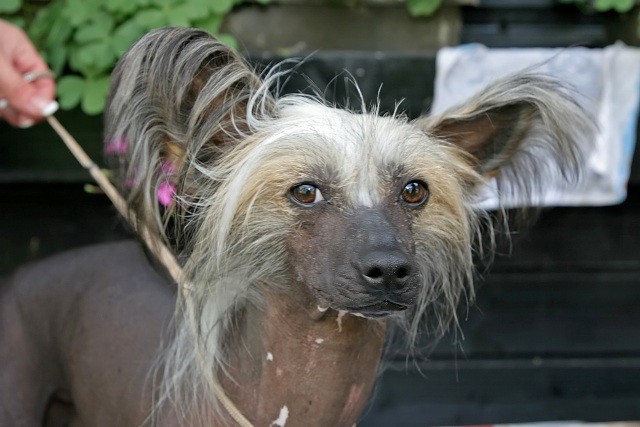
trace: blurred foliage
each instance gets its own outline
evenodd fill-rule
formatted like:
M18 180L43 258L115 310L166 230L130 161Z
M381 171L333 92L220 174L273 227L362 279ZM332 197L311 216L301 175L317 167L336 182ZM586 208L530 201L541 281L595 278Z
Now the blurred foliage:
M79 105L86 114L98 114L103 111L111 73L117 61L130 46L149 30L165 26L180 26L201 28L215 35L224 42L235 47L236 41L231 36L218 33L223 19L235 6L246 1L265 5L271 0L47 0L0 0L0 17L24 29L57 76L57 91L60 105L64 109L70 109ZM413 16L427 16L432 14L441 6L442 0L407 0L408 11Z
M578 6L582 12L586 13L601 12L607 12L614 11L621 14L625 14L632 11L637 4L637 0L559 0L560 3L567 4L574 4ZM635 19L637 20L638 24L636 32L640 37L640 13L638 13Z
M61 108L70 109L79 105L86 114L99 114L103 110L109 85L110 74L117 61L132 44L151 29L166 26L181 26L202 28L233 47L237 42L230 36L218 33L223 18L235 6L244 0L49 0L0 0L0 17L22 27L37 47L58 78L57 91ZM270 0L262 0L257 3L266 3Z
M229 45L236 46L236 41L231 36L218 33L224 17L236 6L245 2L268 4L271 0L45 0L0 0L0 17L23 28L37 47L58 78L57 90L61 108L70 109L79 105L86 114L99 114L103 110L111 72L117 61L128 48L145 33L152 29L165 26L184 26L201 28L215 35ZM628 13L636 4L636 0L559 0L560 3L577 5L584 13L615 11L619 13ZM406 0L407 11L414 17L430 16L438 10L444 0ZM344 0L327 0L334 3L349 3Z
M613 10L619 13L628 13L635 5L637 0L559 0L560 3L569 4L575 4L584 12L607 12Z
M429 16L436 12L441 5L443 0L406 0L407 4L408 11L412 16L417 17Z

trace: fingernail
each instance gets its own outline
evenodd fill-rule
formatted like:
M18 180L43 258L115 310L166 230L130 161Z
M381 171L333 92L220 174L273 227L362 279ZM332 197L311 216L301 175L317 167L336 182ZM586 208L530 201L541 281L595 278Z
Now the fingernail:
M47 117L54 114L59 108L59 104L55 101L51 101L50 103L45 106L42 110L42 116Z
M34 121L28 119L23 121L18 124L18 127L24 129L29 128L34 125Z
M37 112L43 116L49 116L53 114L58 110L59 104L55 101L49 101L39 97L35 97L31 99L30 104Z

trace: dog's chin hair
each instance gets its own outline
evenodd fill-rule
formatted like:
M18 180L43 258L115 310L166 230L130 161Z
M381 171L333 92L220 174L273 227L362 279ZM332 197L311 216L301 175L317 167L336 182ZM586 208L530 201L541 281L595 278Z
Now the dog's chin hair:
M184 267L185 276L189 278L189 293L179 296L174 328L175 335L161 354L156 365L156 375L163 379L159 384L159 392L155 412L158 417L167 403L176 412L179 419L191 425L207 425L211 419L220 419L220 408L213 388L219 381L218 374L225 375L231 339L237 326L236 322L247 305L262 306L265 300L263 292L286 287L287 280L282 253L276 249L282 246L280 232L272 236L271 244L229 244L223 252L217 254L214 248L206 255L196 251ZM211 262L209 257L217 258L218 262Z
M407 356L423 356L429 352L448 331L453 330L455 339L459 326L458 313L461 307L468 306L472 303L475 297L474 283L477 273L474 262L477 256L487 256L493 253L493 240L486 242L481 241L480 227L492 228L491 218L483 211L466 208L466 215L461 223L467 232L459 234L460 240L454 244L447 240L447 236L431 236L424 239L416 248L416 262L420 267L422 281L418 298L414 306L404 313L392 317L392 325L402 331L403 337L402 341L388 340L395 346L403 342L405 346L403 350ZM402 347L396 347L394 351L402 350ZM397 331L390 331L395 335Z

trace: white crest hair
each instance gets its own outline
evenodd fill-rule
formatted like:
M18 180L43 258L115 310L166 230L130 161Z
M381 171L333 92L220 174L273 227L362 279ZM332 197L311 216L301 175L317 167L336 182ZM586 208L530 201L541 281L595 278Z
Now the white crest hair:
M428 154L433 169L440 170L452 200L442 201L446 208L416 227L416 253L424 281L417 306L401 321L413 343L427 318L427 326L441 336L455 315L460 297L473 298L473 259L485 214L473 207L474 188L485 180L473 166L473 158L435 132L451 116L466 121L465 110L414 124L403 117L378 117L375 106L373 113L355 114L333 109L314 97L293 94L276 99L270 92L280 77L277 72L260 79L241 57L205 32L191 29L169 28L151 32L129 50L116 67L105 116L106 144L121 140L126 150L107 153L119 186L138 219L158 241L169 245L182 263L189 301L179 292L172 339L161 353L154 379L159 381L155 417L169 406L184 423L205 425L218 407L212 388L218 381L217 374L224 371L236 317L247 305L262 306L266 290L288 287L285 239L288 230L287 213L269 194L266 186L287 181L284 171L270 175L265 171L280 170L273 165L286 163L294 176L298 172L291 159L305 158L298 147L313 151L331 136L331 126L345 131L381 133L391 139L406 139L416 150L394 154L419 165L424 162L415 153ZM568 159L571 167L577 163L573 139L584 115L565 117L576 110L565 95L551 96L545 92L530 94L527 103L539 102L544 125L553 127L540 133L549 152L558 152L558 163ZM506 105L516 97L529 96L514 89L510 96L502 96L498 85L485 96L471 101L488 107ZM175 186L174 203L164 208L158 201L158 188L167 181ZM340 162L348 149L336 144L324 162ZM526 149L521 160L510 161L512 170L525 170L528 166ZM512 172L520 189L529 189L531 181ZM387 145L379 149L391 158L396 147ZM375 176L366 175L365 186L376 187ZM359 201L364 204L376 202L373 195ZM195 316L187 314L186 302L193 308ZM167 172L169 163L176 171ZM565 119L571 126L562 128Z

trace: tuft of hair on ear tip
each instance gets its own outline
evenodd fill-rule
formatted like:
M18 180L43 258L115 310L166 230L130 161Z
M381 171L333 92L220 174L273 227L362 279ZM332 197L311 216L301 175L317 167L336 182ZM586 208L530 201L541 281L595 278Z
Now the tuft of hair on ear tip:
M507 205L537 205L541 203L540 195L544 187L551 185L565 189L577 183L593 143L596 130L595 121L576 100L579 95L569 85L547 75L527 71L497 80L459 106L451 108L439 115L418 121L426 131L455 145L472 155L476 160L474 164L476 171L488 179L496 178L499 194Z

